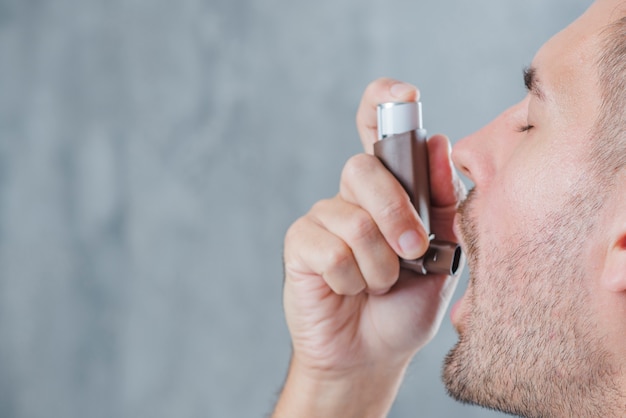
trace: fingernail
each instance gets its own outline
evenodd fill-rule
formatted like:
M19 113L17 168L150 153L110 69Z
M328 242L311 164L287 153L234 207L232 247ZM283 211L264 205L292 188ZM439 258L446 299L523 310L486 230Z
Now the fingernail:
M407 259L411 259L416 258L420 256L422 251L424 239L414 230L410 230L403 233L400 237L398 242L401 250L403 254Z
M407 95L407 94L416 90L416 87L409 84L403 83L396 83L391 87L390 91L393 96L397 98L399 98Z

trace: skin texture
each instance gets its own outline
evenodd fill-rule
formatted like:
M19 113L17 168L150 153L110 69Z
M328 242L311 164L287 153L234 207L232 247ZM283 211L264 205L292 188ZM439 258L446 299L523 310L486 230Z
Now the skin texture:
M608 344L607 324L603 316L605 292L596 285L603 268L597 248L604 238L595 231L604 229L603 208L616 192L600 188L602 175L594 172L588 144L593 138L595 115L589 113L599 108L600 99L595 64L600 34L614 12L616 1L595 3L581 18L544 45L533 62L536 80L542 92L533 91L519 104L510 109L480 131L458 143L454 151L454 162L477 185L459 212L458 227L469 261L471 276L469 290L452 318L461 338L446 360L443 378L451 395L460 400L528 417L569 416L575 411L577 416L622 416L626 403L620 384L621 363ZM530 126L522 132L514 126Z
M599 0L575 23L551 39L538 53L526 78L530 94L481 130L457 143L451 157L448 139L434 135L428 142L431 176L432 230L440 239L460 241L468 257L472 277L466 294L452 310L452 321L459 333L459 342L447 357L443 376L450 394L459 400L525 416L624 416L626 409L626 215L626 176L623 169L602 176L601 163L590 158L589 143L601 140L595 124L603 98L598 83L597 65L601 34L608 24L624 15L622 0ZM321 201L291 226L285 238L284 306L294 349L288 376L275 411L275 417L379 417L388 413L409 361L436 333L457 281L456 277L430 276L418 278L399 268L398 257L416 258L425 253L427 242L423 227L401 186L371 153L376 136L376 105L383 102L416 100L419 94L413 86L382 78L367 87L357 114L357 126L365 151L346 162L337 196ZM465 194L450 159L476 186L454 216Z

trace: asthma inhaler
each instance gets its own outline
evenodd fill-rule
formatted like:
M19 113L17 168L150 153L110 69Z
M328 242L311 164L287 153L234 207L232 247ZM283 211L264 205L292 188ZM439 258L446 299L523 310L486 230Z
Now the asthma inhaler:
M391 102L378 105L378 140L374 145L374 153L391 173L396 177L408 194L420 217L428 234L431 238L428 250L423 257L413 260L401 259L401 267L411 270L423 275L430 274L455 275L462 263L462 253L460 247L457 243L437 240L430 232L430 186L427 143L427 134L422 124L421 102Z

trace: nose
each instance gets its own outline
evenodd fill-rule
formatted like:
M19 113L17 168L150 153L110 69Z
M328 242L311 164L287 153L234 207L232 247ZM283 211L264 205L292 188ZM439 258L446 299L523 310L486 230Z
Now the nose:
M490 156L491 147L487 140L488 136L487 127L480 130L458 141L454 146L452 152L452 160L456 168L466 177L473 182L476 187L482 187L486 185L489 179L493 176L494 168L493 160Z
M465 176L473 182L476 187L486 187L494 177L499 167L503 164L513 151L521 137L516 124L521 117L525 104L522 102L508 109L487 125L478 131L458 141L452 149L452 160L458 170Z

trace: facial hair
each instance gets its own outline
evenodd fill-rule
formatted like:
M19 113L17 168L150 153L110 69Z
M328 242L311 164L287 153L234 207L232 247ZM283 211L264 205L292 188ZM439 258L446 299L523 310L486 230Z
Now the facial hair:
M614 405L624 406L624 399L620 397L610 354L604 346L603 336L593 319L584 263L584 241L594 227L600 199L582 191L571 197L567 205L545 217L537 231L515 234L508 242L498 243L482 242L473 208L476 193L474 189L459 209L461 230L470 269L470 280L465 301L467 312L458 342L447 356L444 365L443 380L450 395L461 402L480 405L507 413L528 417L569 416L620 416L618 410L610 408Z

